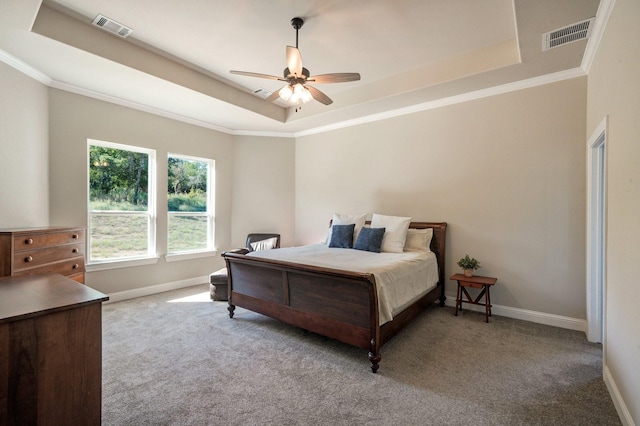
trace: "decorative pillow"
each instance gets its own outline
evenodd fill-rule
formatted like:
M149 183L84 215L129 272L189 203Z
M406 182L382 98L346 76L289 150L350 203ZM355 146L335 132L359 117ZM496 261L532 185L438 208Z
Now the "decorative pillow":
M353 236L354 232L355 224L349 224L347 225L332 225L332 231L331 238L329 242L329 247L336 248L353 248Z
M385 228L377 228L363 227L359 235L353 248L359 250L374 252L379 253L381 249L382 240L385 232Z
M367 214L341 214L333 213L332 225L340 225L355 224L354 233L354 238L351 247L356 240L361 228L364 226L366 219ZM327 240L327 245L331 240L332 228L330 228Z
M430 246L433 235L433 231L432 227L427 229L408 229L404 249L406 251L421 251L430 252Z
M254 242L250 243L251 248L255 251L267 250L272 249L276 246L277 241L277 237L274 237Z
M406 236L411 217L405 217L387 216L373 213L371 224L372 228L386 228L381 247L381 252L386 252L403 253L406 237Z

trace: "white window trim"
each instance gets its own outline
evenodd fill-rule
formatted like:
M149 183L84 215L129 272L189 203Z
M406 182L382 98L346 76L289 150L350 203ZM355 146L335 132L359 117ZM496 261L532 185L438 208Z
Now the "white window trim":
M87 264L86 267L87 272L93 272L97 271L117 269L122 268L142 266L155 264L159 262L159 257L155 256L156 257L148 257L132 258L108 260L90 263Z
M148 155L148 192L147 196L148 210L145 212L123 212L127 214L137 214L144 215L149 217L147 234L147 244L148 250L147 255L131 257L102 260L94 260L90 259L91 253L91 235L90 228L87 234L87 262L86 267L88 272L119 268L152 264L157 263L158 258L156 243L157 212L156 193L157 178L156 167L156 151L152 149L111 142L92 139L87 139L87 170L86 174L87 180L87 222L90 227L92 211L90 207L90 146L98 146L115 149L143 153ZM120 212L104 212L107 214L116 214Z
M169 152L166 159L175 158L200 162L207 164L207 212L194 212L186 214L197 216L207 216L207 247L203 249L189 250L177 252L169 252L168 246L169 241L167 228L167 253L164 257L167 262L172 262L214 256L217 252L215 245L215 160L209 158L199 157ZM179 212L169 212L167 207L167 227L169 220L169 216L184 214Z
M217 248L212 250L195 250L187 252L174 253L165 255L164 257L166 262L172 262L203 258L210 257L215 257L218 253Z

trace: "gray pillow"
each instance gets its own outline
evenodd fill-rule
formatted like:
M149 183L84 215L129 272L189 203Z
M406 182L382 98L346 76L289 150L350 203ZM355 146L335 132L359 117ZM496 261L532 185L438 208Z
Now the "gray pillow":
M331 238L329 242L329 247L336 248L352 248L353 244L353 239L355 224L350 224L348 225L332 225L332 231Z
M354 246L354 249L373 252L379 253L381 249L382 240L385 232L385 228L362 228L359 234L356 242Z

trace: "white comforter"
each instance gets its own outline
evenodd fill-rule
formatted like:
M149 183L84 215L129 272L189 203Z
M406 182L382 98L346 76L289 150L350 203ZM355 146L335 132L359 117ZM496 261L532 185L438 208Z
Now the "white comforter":
M378 291L379 313L380 325L392 320L393 316L401 312L415 300L425 294L436 286L438 279L438 268L436 256L431 252L412 251L401 253L375 253L352 249L330 248L324 244L250 252L249 256L285 261L349 271L374 274Z

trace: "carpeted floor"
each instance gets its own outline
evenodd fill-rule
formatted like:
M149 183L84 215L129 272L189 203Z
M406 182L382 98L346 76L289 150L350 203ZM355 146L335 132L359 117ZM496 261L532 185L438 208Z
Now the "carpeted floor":
M584 333L495 316L486 325L483 314L467 311L455 318L452 308L433 306L383 347L379 374L371 373L366 352L239 308L233 320L228 317L225 303L208 300L208 287L204 285L131 300L103 305L103 425L513 425L621 425L602 378L601 345L587 343Z

